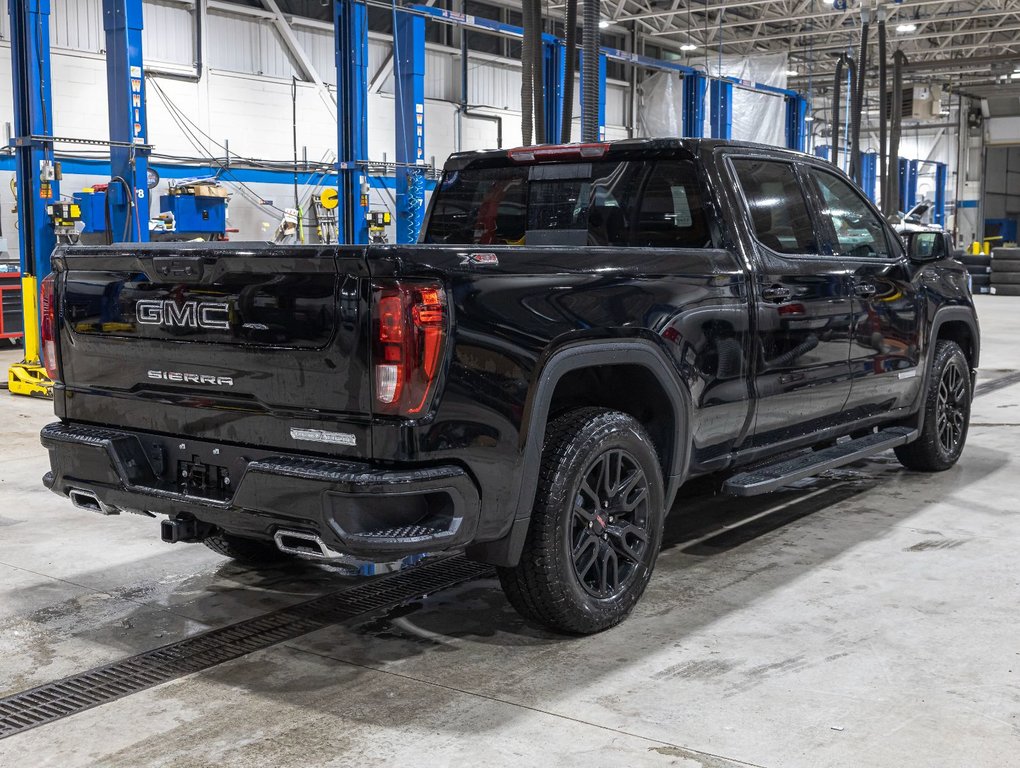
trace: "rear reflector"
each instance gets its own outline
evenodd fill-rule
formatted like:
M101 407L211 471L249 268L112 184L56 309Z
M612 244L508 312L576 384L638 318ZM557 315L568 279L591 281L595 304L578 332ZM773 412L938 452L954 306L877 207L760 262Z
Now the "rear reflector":
M440 284L404 281L379 281L373 285L373 324L374 410L381 413L415 417L425 414L440 371L446 341L448 318L445 292Z
M508 150L508 156L512 161L521 163L568 159L590 159L603 157L609 148L609 143L590 143L586 144L574 144L522 147Z
M43 279L40 288L40 306L41 354L47 374L51 381L58 381L59 373L57 360L56 339L57 327L56 316L55 275L51 273Z

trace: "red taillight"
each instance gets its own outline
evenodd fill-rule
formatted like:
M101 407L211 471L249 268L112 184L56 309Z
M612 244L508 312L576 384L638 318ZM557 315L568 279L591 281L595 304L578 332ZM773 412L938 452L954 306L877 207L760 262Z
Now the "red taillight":
M602 158L610 146L606 143L589 143L587 144L545 145L522 147L508 150L507 154L512 161L522 163L573 158L577 159L594 158Z
M57 328L55 289L55 275L51 273L44 278L40 287L41 352L44 366L51 381L57 381L59 374L57 360L56 338Z
M412 417L425 413L440 370L447 332L447 313L445 291L438 284L391 281L373 285L373 355L375 411Z

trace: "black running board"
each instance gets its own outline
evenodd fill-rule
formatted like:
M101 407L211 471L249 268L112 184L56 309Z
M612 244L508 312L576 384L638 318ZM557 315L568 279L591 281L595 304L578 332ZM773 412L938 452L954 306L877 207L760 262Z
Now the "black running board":
M856 439L840 443L832 447L810 452L793 458L732 476L724 483L724 491L736 496L751 496L772 492L795 481L866 458L889 449L908 443L917 438L918 430L908 427L893 427Z

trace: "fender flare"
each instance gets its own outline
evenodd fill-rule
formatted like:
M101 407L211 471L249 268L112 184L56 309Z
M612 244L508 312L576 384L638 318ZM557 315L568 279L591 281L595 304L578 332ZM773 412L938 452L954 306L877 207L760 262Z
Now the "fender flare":
M676 427L668 465L663 477L666 509L670 508L686 474L691 453L691 397L687 387L660 347L653 341L642 338L622 340L593 340L570 343L555 349L537 369L525 409L520 439L523 447L523 457L515 502L508 503L508 510L513 511L510 533L498 540L468 547L468 555L497 565L513 566L519 561L530 520L537 490L546 430L553 395L560 380L568 373L579 369L625 365L640 365L652 374L669 399Z
M936 348L936 342L940 328L948 322L962 322L966 324L970 331L973 343L972 378L972 387L974 372L978 366L980 354L980 335L976 315L972 306L945 306L937 309L933 317L928 334L929 343L924 358L924 368L922 374L922 385L918 394L919 402L916 416L913 420L919 430L923 428L929 381Z

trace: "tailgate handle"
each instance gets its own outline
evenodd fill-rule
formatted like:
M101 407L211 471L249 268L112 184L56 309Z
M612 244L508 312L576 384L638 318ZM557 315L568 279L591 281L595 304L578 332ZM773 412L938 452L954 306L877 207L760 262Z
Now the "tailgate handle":
M153 269L159 277L181 281L200 280L204 270L203 257L153 257Z

